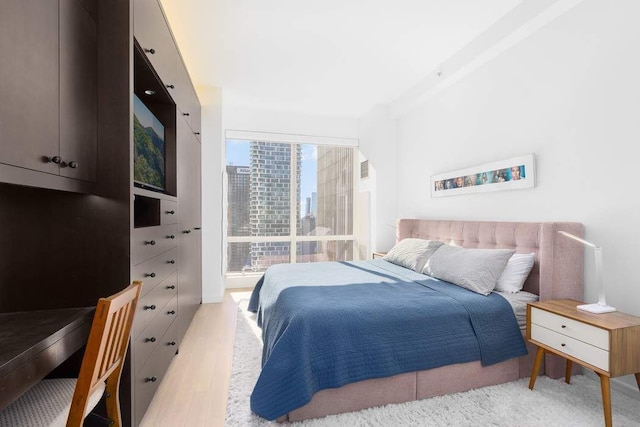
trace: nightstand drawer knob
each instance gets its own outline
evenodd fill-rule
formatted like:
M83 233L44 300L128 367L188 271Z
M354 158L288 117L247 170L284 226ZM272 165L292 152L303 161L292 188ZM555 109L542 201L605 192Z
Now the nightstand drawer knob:
M562 329L566 328L566 325L561 325L561 328L564 328Z
M561 346L564 347L567 345L565 343L561 343Z

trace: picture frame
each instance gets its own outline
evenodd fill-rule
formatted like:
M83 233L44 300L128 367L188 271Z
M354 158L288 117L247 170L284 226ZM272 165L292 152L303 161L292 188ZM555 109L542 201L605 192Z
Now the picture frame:
M448 172L431 175L431 197L440 197L483 192L535 188L535 154L529 154L521 156Z

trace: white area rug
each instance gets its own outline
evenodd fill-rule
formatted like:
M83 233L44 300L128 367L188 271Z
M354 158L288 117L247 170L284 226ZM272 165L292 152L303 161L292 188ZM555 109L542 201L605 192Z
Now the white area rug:
M604 424L599 383L585 376L574 376L569 386L562 380L553 380L543 376L537 378L534 391L528 390L528 378L502 385L492 386L460 393L400 404L396 404L296 423L295 425L326 427L341 426L357 427L362 426L549 426L600 426ZM227 406L225 426L256 426L275 425L253 414L249 406L249 398L260 371L262 346L259 329L255 322L255 315L246 311L247 301L241 301L238 317L232 371ZM612 390L613 426L640 426L640 392L637 399Z

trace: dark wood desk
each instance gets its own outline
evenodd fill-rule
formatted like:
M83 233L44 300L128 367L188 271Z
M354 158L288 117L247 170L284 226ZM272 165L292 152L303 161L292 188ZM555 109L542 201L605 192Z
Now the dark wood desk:
M86 344L93 316L94 307L76 308L8 313L0 313L0 410L7 406Z

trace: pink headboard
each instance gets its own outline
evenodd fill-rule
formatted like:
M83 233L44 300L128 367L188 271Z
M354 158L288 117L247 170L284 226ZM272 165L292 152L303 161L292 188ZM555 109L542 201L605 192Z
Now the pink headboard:
M397 241L410 237L431 240L438 240L450 244L468 248L513 248L519 253L536 253L534 268L525 283L524 290L539 295L540 300L563 298L582 299L583 281L583 245L558 233L562 230L580 237L583 237L583 225L579 223L563 222L504 222L425 220L420 219L398 219L397 224Z

